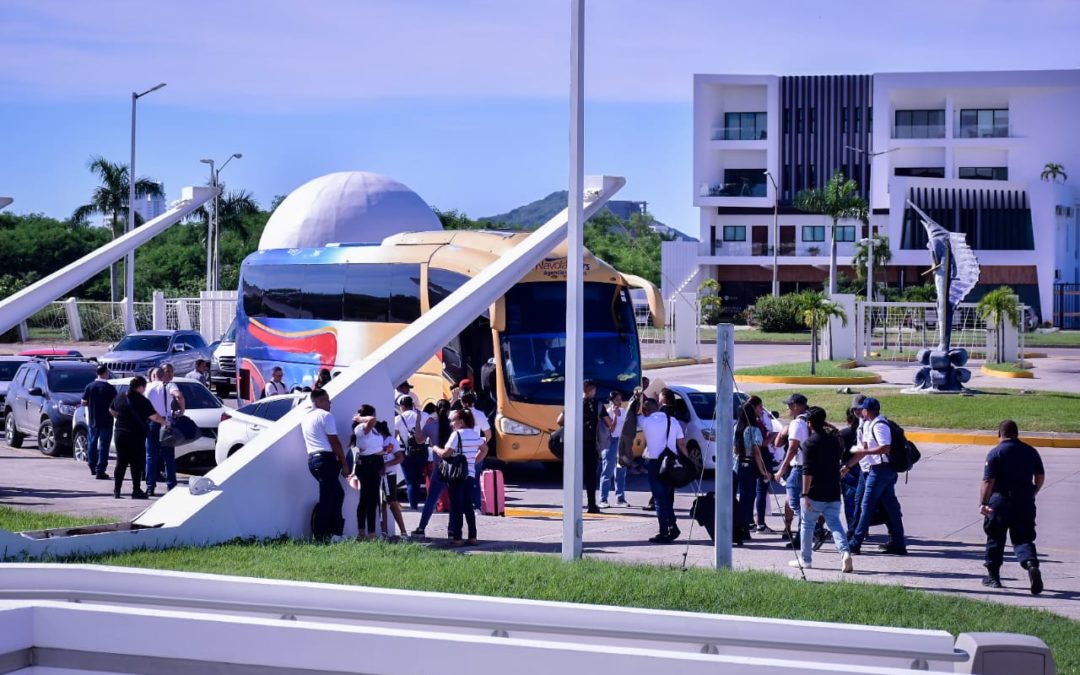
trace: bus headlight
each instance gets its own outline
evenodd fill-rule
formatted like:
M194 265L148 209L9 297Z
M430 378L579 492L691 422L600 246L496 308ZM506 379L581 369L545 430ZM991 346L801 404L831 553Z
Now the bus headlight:
M506 417L499 417L499 426L502 433L516 435L536 435L540 434L540 430L530 426Z

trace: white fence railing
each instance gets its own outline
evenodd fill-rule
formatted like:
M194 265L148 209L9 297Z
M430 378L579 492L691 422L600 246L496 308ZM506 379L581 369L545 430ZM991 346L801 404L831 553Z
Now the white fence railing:
M937 347L940 318L936 303L862 302L858 310L859 320L854 328L860 332L863 359L871 361L900 362L915 362L919 350ZM973 359L983 359L994 356L998 338L996 328L980 317L974 303L960 303L954 315L951 333L951 348L965 348ZM1015 360L1021 358L1024 350L1023 333L1008 324L1003 336L1006 360ZM1021 316L1026 309L1021 305Z

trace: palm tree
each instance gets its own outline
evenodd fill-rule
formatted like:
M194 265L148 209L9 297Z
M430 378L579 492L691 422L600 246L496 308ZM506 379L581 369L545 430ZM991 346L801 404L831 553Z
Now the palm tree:
M1007 286L1003 286L988 293L978 302L976 310L980 318L988 322L993 321L997 334L995 360L1000 363L1005 362L1005 354L1003 336L1004 323L1006 319L1015 327L1020 327L1020 304L1014 290Z
M709 325L714 325L719 322L722 315L723 307L723 298L721 295L721 287L718 281L713 278L707 278L698 286L698 296L701 315L705 323Z
M1057 182L1057 178L1060 176L1063 182L1067 181L1067 175L1065 172L1062 164L1053 162L1047 162L1040 176L1043 181L1052 182Z
M830 318L839 318L845 327L847 323L847 317L840 305L828 299L823 293L809 290L800 294L800 308L803 313L804 324L811 329L811 375L816 375L816 368L818 356L819 330L827 325Z
M836 230L839 220L856 219L868 225L868 202L858 194L858 185L856 181L846 178L842 171L837 171L829 180L824 188L817 188L800 191L795 197L794 206L804 212L829 216L832 220L829 283L829 295L837 294L837 249Z
M891 261L892 255L889 246L889 237L879 234L873 234L873 267L876 273L881 272L884 279L884 269ZM868 245L860 241L856 246L856 253L852 261L857 281L865 290L867 278L867 271ZM872 301L873 297L867 297L867 301Z
M73 213L71 219L72 226L87 226L90 216L97 214L104 216L112 231L113 239L124 234L127 218L129 183L127 165L113 163L100 156L91 157L88 166L89 170L98 176L100 184L93 192L90 203L78 207ZM160 183L147 178L137 178L135 185L135 195L140 198L148 196L159 197L164 194ZM117 294L119 266L115 263L111 266L110 287L110 297L113 303L118 301ZM144 221L136 211L135 216L136 227Z

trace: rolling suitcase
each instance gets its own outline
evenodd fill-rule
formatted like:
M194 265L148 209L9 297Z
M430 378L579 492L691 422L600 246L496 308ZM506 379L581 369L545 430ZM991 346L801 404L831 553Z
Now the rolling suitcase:
M505 484L502 470L484 470L481 477L481 513L485 515L505 516Z

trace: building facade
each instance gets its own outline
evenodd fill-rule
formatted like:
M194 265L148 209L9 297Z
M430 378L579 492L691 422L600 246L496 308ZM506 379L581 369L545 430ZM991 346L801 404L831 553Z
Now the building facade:
M1080 113L1080 70L804 76L695 75L694 82L694 203L700 214L699 266L720 283L729 310L740 310L771 290L775 245L781 292L827 285L832 232L829 218L800 212L792 204L799 191L823 186L836 170L855 180L870 206L869 223L841 222L836 232L839 272L850 279L855 277L851 264L858 242L874 232L889 236L891 264L873 276L897 287L922 284L929 261L924 230L907 201L912 201L946 228L965 233L983 268L973 299L998 286L1009 285L1045 320L1051 320L1055 283L1080 283L1080 195L1062 176L1042 178L1049 162L1080 171L1080 137L1073 122Z

